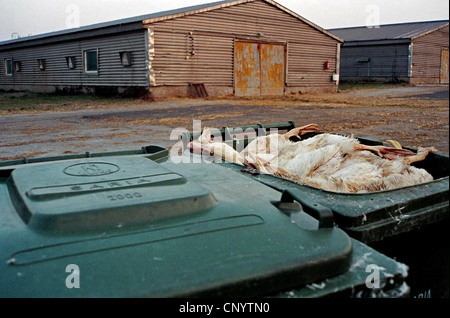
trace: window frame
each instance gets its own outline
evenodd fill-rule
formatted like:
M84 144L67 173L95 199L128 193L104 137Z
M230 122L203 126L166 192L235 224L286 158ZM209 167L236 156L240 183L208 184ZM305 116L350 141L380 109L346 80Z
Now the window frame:
M129 51L123 51L119 52L121 63L121 65L125 67L129 67L132 66L132 59L131 52ZM126 59L123 58L126 57Z
M13 59L11 58L5 58L4 61L4 70L5 76L12 76L13 74ZM8 74L8 62L10 63L9 66L10 71Z
M66 56L66 64L69 70L70 69L76 69L76 57L74 56Z
M98 74L99 68L99 50L97 49L88 49L83 51L83 69L85 74L96 75ZM88 53L91 52L96 52L96 70L88 70Z
M12 62L13 68L13 72L20 72L22 69L22 62L20 61L14 61Z
M37 59L38 67L40 71L45 71L46 69L46 60L44 59Z

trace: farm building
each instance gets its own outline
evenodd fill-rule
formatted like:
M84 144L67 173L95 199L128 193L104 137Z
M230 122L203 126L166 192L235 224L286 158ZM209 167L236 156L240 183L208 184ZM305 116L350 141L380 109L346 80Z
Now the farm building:
M0 90L29 90L41 92L68 91L82 91L87 92L109 90L121 92L138 89L151 93L154 97L177 96L231 95L244 96L280 95L312 91L337 91L340 47L343 41L337 36L312 23L294 12L270 0L228 0L83 27L13 40L0 42Z
M366 27L357 27L328 30L346 41L341 48L340 75L341 81L400 81L415 84L430 84L449 83L449 20L439 21L393 24L370 28Z

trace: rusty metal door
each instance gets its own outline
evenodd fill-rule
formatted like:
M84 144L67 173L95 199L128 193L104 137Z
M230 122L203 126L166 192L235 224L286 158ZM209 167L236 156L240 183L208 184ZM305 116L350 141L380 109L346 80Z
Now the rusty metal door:
M260 96L260 80L261 76L260 73L261 69L260 62L260 57L258 43L235 42L235 51L234 58L235 62L234 67L234 72L235 92L236 96Z
M283 95L284 91L284 75L285 53L284 45L266 44L262 44L260 48L261 64L261 95L265 96L268 95Z
M280 44L259 43L245 42L235 42L235 66L234 70L235 92L236 96L255 96L284 95L285 71L285 46Z
M448 84L449 82L449 49L447 48L442 48L441 59L440 79L440 83L443 84Z

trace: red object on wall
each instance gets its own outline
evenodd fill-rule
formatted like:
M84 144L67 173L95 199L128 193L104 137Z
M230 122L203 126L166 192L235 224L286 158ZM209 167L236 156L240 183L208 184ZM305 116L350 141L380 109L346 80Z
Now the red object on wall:
M325 64L325 69L328 70L330 69L330 62L327 60Z

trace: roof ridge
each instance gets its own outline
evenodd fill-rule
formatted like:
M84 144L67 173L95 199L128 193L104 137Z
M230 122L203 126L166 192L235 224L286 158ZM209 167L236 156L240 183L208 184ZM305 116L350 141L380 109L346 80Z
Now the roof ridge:
M184 7L160 11L134 16L112 20L105 21L81 26L76 28L72 28L53 31L43 33L19 38L5 41L0 41L0 46L8 44L24 42L48 37L68 34L92 30L104 28L104 27L115 26L126 24L136 23L142 21L146 19L150 19L154 17L160 17L177 13L187 12L198 9L202 8L206 8L211 6L233 2L238 0L221 0L207 3Z
M181 16L185 14L194 14L198 12L202 12L219 8L252 2L261 1L270 4L291 15L328 36L337 40L343 42L341 38L325 29L306 19L304 17L272 0L220 0L191 6L167 10L147 14L115 20L96 23L75 28L59 30L6 41L0 41L0 47L10 45L24 43L35 40L46 39L57 36L61 36L96 30L104 28L135 24L145 22L156 22L172 16Z
M442 19L444 20L433 20L427 21L407 22L402 22L396 23L382 24L378 26L382 27L393 26L397 26L411 24L427 24L436 23L443 22L441 23L447 22L448 24L449 20L447 19L448 20ZM362 25L360 26L343 27L337 28L333 28L327 29L328 31L343 30L351 29L366 28L370 28L366 25Z
M359 27L329 29L329 31L344 39L346 42L365 41L398 40L412 40L416 38L441 29L448 26L449 22L448 20L437 20L433 21L426 21L402 23L379 25L381 26L371 28L367 26Z

